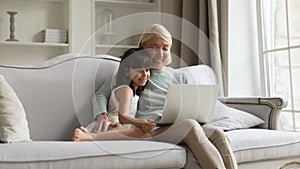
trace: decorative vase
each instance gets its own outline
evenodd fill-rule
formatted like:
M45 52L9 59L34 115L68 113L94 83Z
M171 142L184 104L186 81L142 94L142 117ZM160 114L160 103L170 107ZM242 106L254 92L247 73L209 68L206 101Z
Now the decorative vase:
M115 30L113 25L113 21L115 18L114 12L110 9L106 9L103 11L104 21L104 34L103 41L104 39L104 44L112 44L112 36L116 35Z
M107 34L114 32L112 22L115 16L114 15L113 11L110 9L105 9L103 13L104 19L105 33L109 33Z
M8 41L20 41L16 39L15 38L15 34L14 36L15 28L15 24L14 26L15 20L15 15L18 13L15 11L9 11L7 12L10 16L10 28L9 26L10 30L10 35L9 39L5 40Z

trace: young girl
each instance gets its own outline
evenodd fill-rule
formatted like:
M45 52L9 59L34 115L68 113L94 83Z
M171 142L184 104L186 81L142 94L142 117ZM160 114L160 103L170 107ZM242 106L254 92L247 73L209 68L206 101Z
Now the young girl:
M110 98L108 107L109 111L108 116L110 121L112 121L115 126L109 128L109 130L105 132L93 133L89 132L86 128L82 127L75 129L72 140L75 141L105 140L128 139L151 139L151 130L155 127L155 123L153 119L136 119L135 115L137 108L137 103L139 96L143 90L150 76L150 58L146 52L140 48L133 48L126 51L123 56L120 63L116 78L116 84Z

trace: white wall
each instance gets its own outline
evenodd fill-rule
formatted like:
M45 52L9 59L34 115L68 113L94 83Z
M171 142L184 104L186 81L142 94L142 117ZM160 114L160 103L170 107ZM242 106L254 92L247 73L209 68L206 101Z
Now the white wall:
M228 59L229 68L228 75L229 77L228 81L229 87L228 96L257 96L261 95L260 89L259 68L257 42L256 8L255 0L229 0L229 61Z

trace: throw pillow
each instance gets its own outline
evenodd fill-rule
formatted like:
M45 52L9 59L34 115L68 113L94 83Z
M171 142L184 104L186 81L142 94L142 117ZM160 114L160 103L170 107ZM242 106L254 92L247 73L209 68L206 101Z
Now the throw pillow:
M264 123L264 121L258 117L244 111L229 107L217 100L216 105L211 117L209 118L211 119L209 123L206 123L212 125L221 127L224 130L232 130L237 129L248 128L256 126Z
M12 88L7 82L3 76L4 75L0 75L0 138L1 142L8 143L24 141L31 141L30 137L27 119L26 118L26 114L22 104L18 98L16 94Z

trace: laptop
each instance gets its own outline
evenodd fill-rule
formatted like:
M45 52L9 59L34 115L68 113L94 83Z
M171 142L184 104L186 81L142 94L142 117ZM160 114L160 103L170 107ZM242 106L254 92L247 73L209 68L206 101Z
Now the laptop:
M219 90L219 85L211 85L189 84L172 84L168 87L168 91L167 93L163 112L162 116L161 121L157 123L157 126L162 126L172 124L185 119L194 119L201 123L205 123L208 122L210 113L212 112L215 105Z

